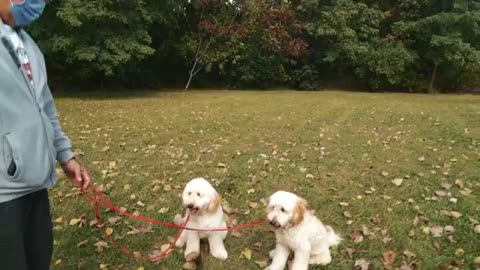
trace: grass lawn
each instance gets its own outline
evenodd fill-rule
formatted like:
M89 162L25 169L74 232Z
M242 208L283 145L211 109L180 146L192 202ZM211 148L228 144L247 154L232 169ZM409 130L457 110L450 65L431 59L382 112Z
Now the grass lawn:
M172 221L175 214L182 212L180 194L184 184L199 175L212 181L231 207L239 209L233 218L241 224L263 217L265 199L276 190L290 190L306 198L324 223L332 225L346 240L333 252L333 261L329 266L310 269L351 269L363 259L370 263L370 269L383 269L383 254L389 250L395 253L394 268L413 269L445 269L454 264L460 269L480 268L474 261L480 252L480 195L480 96L463 96L383 94L328 92L236 92L211 91L205 92L171 93L146 92L87 95L72 97L57 97L56 102L64 129L74 141L76 151L90 170L96 185L103 185L109 198L119 206L162 220ZM56 236L53 269L170 269L181 269L184 261L179 251L158 263L140 263L110 245L102 251L97 251L98 241L107 241L100 229L88 226L94 216L82 196L62 177L51 194ZM226 262L216 261L205 253L196 269L259 269L255 261L264 261L274 244L274 235L264 225L240 231L240 235L227 237L226 245L230 255ZM167 241L176 231L155 226L150 230L143 224L124 217L113 226L113 236L122 238L119 242L147 255ZM250 261L240 254L247 249L253 251ZM114 223L114 213L104 213ZM81 219L79 223L70 226L71 219Z

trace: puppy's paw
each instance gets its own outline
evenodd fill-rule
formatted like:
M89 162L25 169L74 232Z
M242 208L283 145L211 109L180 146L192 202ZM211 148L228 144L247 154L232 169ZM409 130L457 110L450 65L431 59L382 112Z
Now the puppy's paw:
M175 244L175 246L179 248L183 248L185 244L185 241L181 239L179 239Z
M330 263L331 263L332 259L331 255L328 253L326 254L320 254L315 256L311 258L310 259L309 264L316 265L326 265Z
M174 224L178 226L180 226L184 224L185 223L185 219L179 214L177 214L174 218Z
M270 259L273 259L275 255L275 249L274 249L270 251L269 254Z
M228 252L223 248L216 248L211 250L211 255L216 258L222 260L226 260L228 257Z

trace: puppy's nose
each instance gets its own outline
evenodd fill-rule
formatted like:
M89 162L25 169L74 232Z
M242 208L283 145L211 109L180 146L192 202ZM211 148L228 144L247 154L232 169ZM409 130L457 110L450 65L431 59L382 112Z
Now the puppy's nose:
M276 221L272 220L269 222L271 226L272 225L274 227L278 226L278 223Z
M190 209L194 208L194 205L192 204L188 204L187 207L188 208Z

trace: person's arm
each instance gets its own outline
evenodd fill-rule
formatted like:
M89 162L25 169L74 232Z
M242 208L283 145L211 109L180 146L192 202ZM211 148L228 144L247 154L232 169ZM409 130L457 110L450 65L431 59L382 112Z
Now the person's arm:
M55 148L57 152L57 161L63 165L73 158L74 158L74 154L71 149L72 149L72 145L70 140L65 134L62 129L58 119L57 112L51 92L47 84L43 92L44 98L44 110L49 118L54 129L55 136L54 143Z
M57 153L57 159L60 163L66 175L68 176L75 186L85 189L87 189L90 184L90 178L86 169L76 160L75 160L70 139L66 136L62 130L58 117L52 94L47 84L45 84L46 89L43 90L44 100L44 110L49 118L54 129L55 135L54 143Z

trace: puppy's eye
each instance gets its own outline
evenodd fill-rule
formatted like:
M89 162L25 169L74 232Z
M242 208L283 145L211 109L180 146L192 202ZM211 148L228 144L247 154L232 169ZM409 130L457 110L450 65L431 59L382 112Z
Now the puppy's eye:
M281 212L286 212L285 208L283 207L279 210L281 210Z
M197 196L201 197L201 194L199 193L197 193Z
M188 192L188 195L192 195L192 192Z

